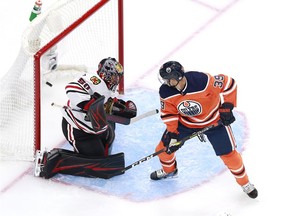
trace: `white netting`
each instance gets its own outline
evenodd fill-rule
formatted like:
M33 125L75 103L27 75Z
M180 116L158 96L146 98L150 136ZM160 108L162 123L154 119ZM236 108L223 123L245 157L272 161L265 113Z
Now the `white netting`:
M41 14L32 21L23 34L22 46L16 59L12 67L0 81L1 90L0 97L0 159L8 159L33 160L35 148L35 134L40 132L34 130L35 115L34 106L34 54L40 49L46 45L66 29L99 2L99 0L59 0L47 10L43 9ZM98 62L102 59L111 56L118 58L118 0L111 0L98 10L68 35L55 44L41 57L41 66L42 88L47 78L51 80L50 74L57 73L57 70L51 73L50 69L57 65L60 72L71 70L75 65L76 71L83 70L87 67L97 67ZM58 94L51 88L49 95ZM40 96L42 100L43 93Z

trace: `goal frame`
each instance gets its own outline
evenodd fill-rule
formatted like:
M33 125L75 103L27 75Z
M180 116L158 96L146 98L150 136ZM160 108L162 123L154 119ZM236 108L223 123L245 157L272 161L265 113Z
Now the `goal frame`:
M40 61L42 56L50 49L56 44L62 40L87 19L96 12L103 6L111 0L101 0L96 4L82 16L63 31L55 37L38 51L34 55L34 110L35 114L34 119L34 146L35 152L41 149L41 65ZM124 28L123 21L124 23L123 16L123 0L118 0L118 61L124 66ZM119 86L118 88L119 94L124 94L124 79L123 76L120 80Z

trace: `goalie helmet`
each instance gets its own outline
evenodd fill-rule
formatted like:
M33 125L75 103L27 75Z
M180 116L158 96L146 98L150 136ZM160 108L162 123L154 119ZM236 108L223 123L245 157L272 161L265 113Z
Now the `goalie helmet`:
M162 79L163 82L165 83L169 82L170 79L174 79L178 81L179 81L183 78L184 74L184 69L182 65L179 62L175 61L169 61L165 63L160 67L159 74Z
M106 84L107 88L113 92L115 92L120 80L120 76L124 75L123 74L123 68L121 64L114 58L108 57L109 58L102 59L99 64L98 67L97 73L100 77Z

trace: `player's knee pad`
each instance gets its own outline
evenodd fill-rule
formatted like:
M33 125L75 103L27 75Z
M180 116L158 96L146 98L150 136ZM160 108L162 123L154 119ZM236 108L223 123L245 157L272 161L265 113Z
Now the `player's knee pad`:
M175 160L175 153L168 154L165 152L162 153L158 155L158 156L161 162L162 161L168 161ZM155 150L156 152L164 148L164 144L161 140L158 145L157 145Z
M156 146L155 150L156 152L164 148L164 144L163 141L160 141L158 145Z
M221 155L220 157L226 166L230 169L236 169L242 166L243 164L242 158L240 154L235 150L233 150L233 151L225 155Z

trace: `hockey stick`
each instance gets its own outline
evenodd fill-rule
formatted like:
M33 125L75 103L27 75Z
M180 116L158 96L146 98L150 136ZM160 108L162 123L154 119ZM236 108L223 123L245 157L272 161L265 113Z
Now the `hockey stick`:
M129 125L134 123L140 120L148 117L158 113L159 111L158 109L154 109L154 110L149 111L142 114L133 118L126 118L121 116L113 115L106 114L106 117L108 121L110 121L121 124L125 125ZM57 107L74 111L84 113L86 113L86 111L82 110L74 109L70 107L66 106L63 106L53 103L50 105L53 106Z
M79 112L82 113L87 113L85 112L87 111L74 109L70 107L64 105L64 106L57 104L56 105L53 101L53 103L51 103L51 107L52 106L60 108L67 109L73 111Z
M125 125L129 125L134 123L140 120L148 117L158 113L159 111L158 109L154 109L154 110L149 111L142 114L133 118L126 118L121 116L113 115L109 115L107 114L106 116L108 121L110 121Z
M149 160L158 155L166 151L167 147L164 147L158 151L151 154L133 163L127 166L122 170L116 172L112 174L108 174L107 178L110 178L120 174L124 174L125 172L126 171L144 162ZM186 137L185 137L181 140L171 144L170 145L169 147L174 146L181 145L188 140L203 134L205 132L219 125L221 123L218 123L214 125L210 125L204 128L203 129L193 133L190 135Z

